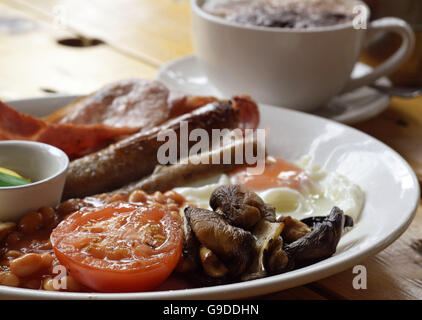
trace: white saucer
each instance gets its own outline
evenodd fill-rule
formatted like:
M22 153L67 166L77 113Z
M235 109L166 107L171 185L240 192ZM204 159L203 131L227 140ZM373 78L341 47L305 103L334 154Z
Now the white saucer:
M351 92L334 98L329 104L318 109L314 114L336 121L349 124L355 123L366 120L377 115L387 108L391 99L389 95L383 94L375 90L368 87L364 87ZM162 66L158 72L156 77L171 89L197 95L211 95L224 98L210 82L204 73L197 59L194 55L184 57L174 60ZM353 72L353 76L358 76L369 72L372 68L362 63L357 63ZM378 80L376 84L391 85L390 81L385 77ZM233 92L233 94L242 94Z

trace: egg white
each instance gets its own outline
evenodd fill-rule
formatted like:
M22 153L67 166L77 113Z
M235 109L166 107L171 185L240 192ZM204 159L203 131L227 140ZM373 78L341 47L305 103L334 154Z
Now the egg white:
M316 167L311 167L307 158L304 158L296 164L303 169L310 179L311 184L301 186L299 191L286 187L281 187L271 188L256 192L265 202L275 206L277 216L283 216L288 215L297 219L301 219L312 216L326 216L334 206L337 206L354 219L355 223L358 220L364 204L364 194L360 188L345 177L333 172L324 172ZM216 188L222 185L235 183L225 174L219 174L186 186L176 188L173 190L184 196L188 203L206 209L211 209L209 206L209 200L212 193Z

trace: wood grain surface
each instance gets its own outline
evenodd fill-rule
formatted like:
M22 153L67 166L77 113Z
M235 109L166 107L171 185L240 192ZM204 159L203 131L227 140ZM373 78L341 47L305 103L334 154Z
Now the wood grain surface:
M0 4L0 99L8 99L47 95L53 93L84 93L92 91L104 84L121 78L134 77L152 78L157 70L164 62L192 53L190 13L188 0L36 0L3 0ZM261 297L263 299L422 299L422 208L420 204L415 218L407 231L394 243L385 250L361 263L368 270L368 285L366 290L354 290L352 284L354 275L351 269L312 284ZM397 151L411 164L418 176L422 181L422 98L408 100L394 98L388 109L379 116L354 126L381 140ZM94 38L104 42L96 46L76 47L64 45L57 42L64 39L75 39L89 45Z
M107 83L124 78L139 77L153 77L157 68L131 57L123 55L111 47L105 44L89 47L76 47L61 45L58 41L66 39L74 39L78 40L78 36L62 28L49 24L42 20L33 18L32 12L23 12L9 6L0 3L0 68L1 72L0 89L0 99L10 99L46 95L51 93L75 94L92 92Z

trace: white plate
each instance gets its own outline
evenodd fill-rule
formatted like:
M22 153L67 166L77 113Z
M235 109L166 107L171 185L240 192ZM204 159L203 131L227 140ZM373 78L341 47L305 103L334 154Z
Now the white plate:
M390 102L390 96L379 92L369 87L364 87L351 92L334 98L329 104L319 109L313 113L329 119L348 124L351 124L366 120L375 116L387 108ZM210 82L204 73L196 57L192 55L174 60L164 65L157 73L157 79L161 81L171 89L193 94L202 95L211 95L224 98ZM357 63L353 72L353 76L356 77L369 72L373 68L361 63ZM377 84L390 86L391 82L385 77L378 80ZM236 94L243 94L248 92L240 92Z
M332 257L313 265L287 273L254 281L204 288L154 292L119 294L75 293L58 293L6 287L0 286L0 297L31 298L68 298L91 299L101 298L114 299L204 299L241 298L262 295L309 283L337 273L351 267L388 246L406 230L413 217L419 202L419 184L413 171L401 156L387 146L375 139L350 127L312 115L274 107L260 106L261 116L261 126L270 130L267 144L270 154L284 157L290 160L295 160L307 153L313 158L313 163L321 165L325 170L338 172L357 184L364 190L366 197L365 206L360 219L352 230L344 235L339 243L337 253ZM9 102L17 109L37 115L44 115L72 101L75 97L53 97ZM344 286L353 285L345 282Z

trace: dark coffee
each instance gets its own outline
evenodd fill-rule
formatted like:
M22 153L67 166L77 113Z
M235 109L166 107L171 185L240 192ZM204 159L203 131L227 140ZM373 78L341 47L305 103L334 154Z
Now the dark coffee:
M352 21L354 17L352 1L343 0L283 0L273 1L231 0L206 0L202 8L210 13L221 17L229 21L245 25L286 28L306 28L330 26L338 24L343 24Z

